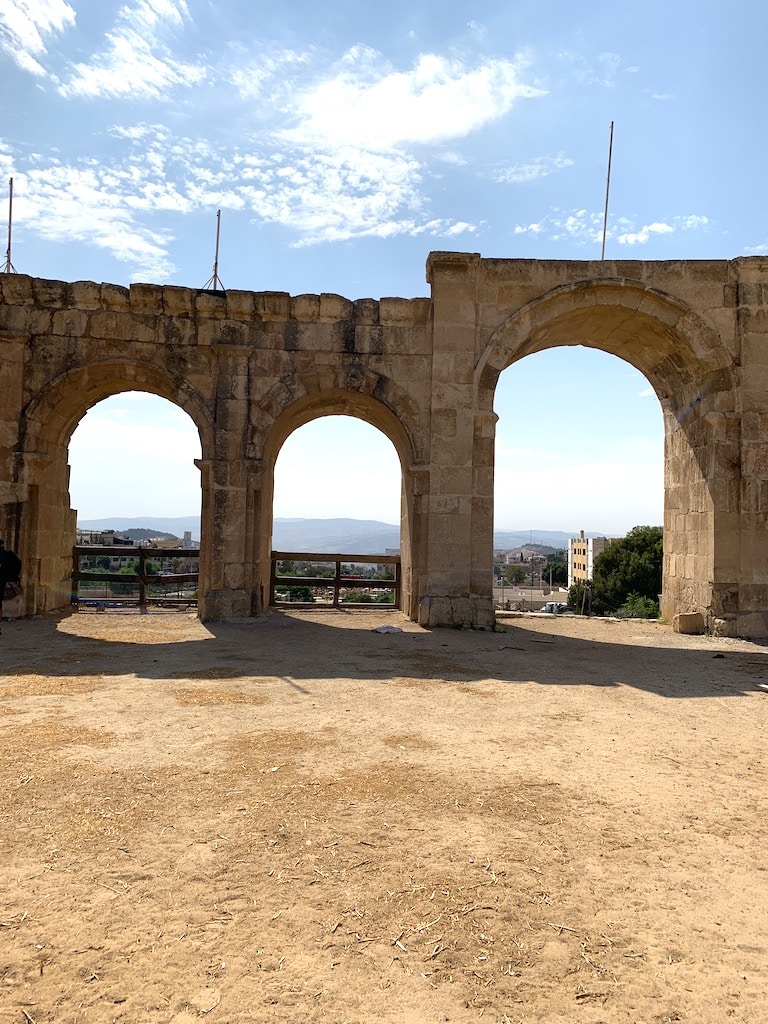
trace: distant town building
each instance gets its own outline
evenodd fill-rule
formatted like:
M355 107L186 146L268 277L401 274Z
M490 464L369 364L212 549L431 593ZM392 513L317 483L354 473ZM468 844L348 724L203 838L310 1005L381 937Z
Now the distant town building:
M76 530L76 544L81 545L108 546L125 546L132 547L134 542L129 538L118 535L114 530L100 531L85 530L78 528Z
M114 530L100 531L93 531L76 528L76 545L118 549L134 548L134 542L129 538L118 535ZM83 556L80 563L81 569L98 568L100 567L112 571L126 566L137 554L129 552L124 554L116 550L114 554L99 557L108 557L108 565L99 565L99 558Z
M570 588L575 582L580 580L584 581L591 580L593 576L594 559L613 543L615 538L600 537L586 538L582 529L578 538L569 539L568 560L568 587Z

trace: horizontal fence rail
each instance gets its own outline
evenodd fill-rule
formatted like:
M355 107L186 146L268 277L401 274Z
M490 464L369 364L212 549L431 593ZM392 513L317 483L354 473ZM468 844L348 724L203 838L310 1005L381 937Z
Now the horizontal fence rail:
M73 607L137 606L144 611L149 604L164 605L196 605L199 572L173 572L147 573L147 562L192 561L199 567L200 549L162 548L79 545L72 548L71 601ZM82 559L97 559L107 557L113 564L117 559L139 562L135 573L117 572L99 568L82 569Z
M271 556L270 601L271 606L314 607L326 606L365 607L373 604L380 608L399 608L401 588L401 560L399 555L338 554L274 551ZM298 563L310 569L325 565L333 568L328 574L298 575L284 571L284 563ZM374 578L355 571L355 566L382 565L392 576ZM309 592L311 599L301 598L297 591Z

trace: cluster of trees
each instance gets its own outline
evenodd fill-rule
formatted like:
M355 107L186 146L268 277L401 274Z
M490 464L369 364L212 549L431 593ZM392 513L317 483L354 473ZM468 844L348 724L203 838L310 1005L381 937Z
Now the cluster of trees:
M574 611L590 614L616 614L628 617L650 618L659 616L658 597L661 591L663 555L663 532L661 527L636 526L623 538L616 541L594 559L593 579L586 585L578 580L569 590L568 604Z

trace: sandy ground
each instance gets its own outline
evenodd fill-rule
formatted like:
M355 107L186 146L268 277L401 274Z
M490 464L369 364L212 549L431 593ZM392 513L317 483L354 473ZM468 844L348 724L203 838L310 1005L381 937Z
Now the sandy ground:
M423 1024L555 1022L765 1022L768 1018L768 899L765 756L768 648L742 641L676 636L662 624L533 617L509 619L501 632L427 631L390 612L277 613L264 621L206 626L187 613L81 613L64 619L5 622L0 640L0 1021L27 1024L122 1021L132 1024L275 1021ZM373 632L382 623L399 625L400 633Z

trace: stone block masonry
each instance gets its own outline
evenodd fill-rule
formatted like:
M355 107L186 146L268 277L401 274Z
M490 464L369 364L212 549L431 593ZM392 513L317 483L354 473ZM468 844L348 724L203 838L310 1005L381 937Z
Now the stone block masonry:
M768 379L768 259L759 256L726 261L554 261L483 259L479 254L435 252L427 257L428 298L350 299L328 294L291 296L281 292L216 292L172 286L45 281L15 274L0 275L0 529L24 557L28 614L65 605L75 520L68 494L68 446L72 432L89 407L112 394L131 389L154 392L189 413L200 433L203 529L199 612L206 619L228 619L259 615L268 603L274 465L280 446L293 430L322 414L358 416L382 430L394 444L402 466L403 611L425 625L493 627L492 580L494 393L500 372L530 353L565 344L581 343L624 358L646 376L660 399L665 421L665 564L662 606L665 617L695 614L724 633L768 636L768 458L768 389L759 383Z

